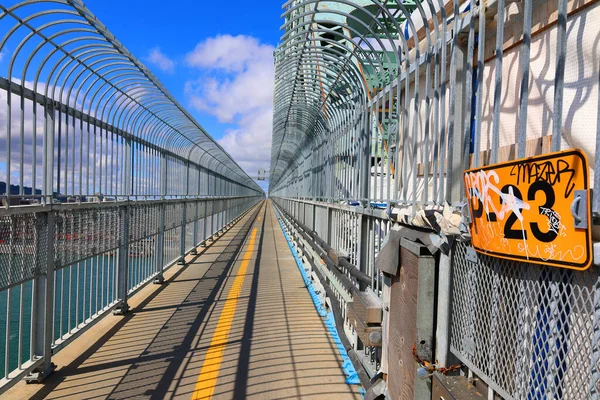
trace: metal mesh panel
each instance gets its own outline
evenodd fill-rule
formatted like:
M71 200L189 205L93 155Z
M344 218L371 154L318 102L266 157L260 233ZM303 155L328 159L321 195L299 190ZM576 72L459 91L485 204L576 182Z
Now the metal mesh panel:
M197 213L198 203L187 203L186 208L186 222L191 222L195 221L197 217Z
M55 245L55 259L58 267L65 266L86 258L118 248L123 230L118 206L109 208L59 211L56 216Z
M187 225L186 223L185 236L185 250L188 251L195 247L194 238L194 223L188 223Z
M163 265L166 265L177 259L181 256L180 251L181 230L177 228L165 231L164 242Z
M136 241L145 238L158 232L160 224L160 210L161 206L158 204L142 204L140 205L134 205L130 206L130 218L129 233L130 241Z
M206 203L205 201L198 203L198 219L201 219L205 217Z
M143 238L143 239L129 245L129 290L132 290L148 280L156 272L155 263L155 255L157 235Z
M554 398L575 399L592 398L598 394L599 376L599 352L600 288L599 269L596 265L584 272L579 272L499 259L478 255L478 263L467 260L467 244L458 243L454 263L451 343L452 352L492 387L505 397L519 399L526 398L539 399Z
M35 214L36 225L36 246L35 250L36 258L35 263L35 268L39 274L44 274L47 272L48 252L48 214Z
M182 224L183 212L183 203L170 203L165 205L165 230L180 226Z
M38 218L33 214L0 217L0 288L3 289L28 280L34 277L36 271L36 265L40 268L40 272L46 272L46 267L45 259L46 253L46 240L45 235L47 226L45 222L45 218Z
M213 215L214 213L214 209L213 211L214 205L214 201L210 200L208 201L207 202L206 217L209 217Z

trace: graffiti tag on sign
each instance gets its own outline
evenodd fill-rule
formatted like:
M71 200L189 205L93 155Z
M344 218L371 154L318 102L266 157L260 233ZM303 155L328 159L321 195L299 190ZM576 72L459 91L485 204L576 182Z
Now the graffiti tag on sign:
M574 149L484 167L465 171L464 178L467 197L471 213L471 233L473 247L480 253L512 260L536 263L579 270L587 269L592 263L592 248L589 205L590 197L587 159L582 151ZM584 227L576 227L576 219L583 215L588 224ZM580 211L580 205L585 205L585 209Z

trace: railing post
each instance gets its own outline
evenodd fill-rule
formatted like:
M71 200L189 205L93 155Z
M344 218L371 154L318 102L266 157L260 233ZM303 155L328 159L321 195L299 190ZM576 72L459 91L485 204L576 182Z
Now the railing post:
M229 226L230 218L229 220L230 214L230 201L228 197L225 201L225 208L224 219L224 223L226 226L227 227Z
M448 359L453 357L450 352L450 344L449 340L450 336L451 312L452 270L452 258L454 251L453 249L449 255L440 254L439 259L439 277L444 279L439 279L437 295L438 299L437 308L435 359L440 367L446 367L450 364Z
M197 199L195 202L195 208L196 212L193 224L193 237L192 239L193 247L190 254L195 255L197 254L197 250L196 250L198 243L198 227L199 221L198 216L199 204Z
M183 202L182 217L182 224L180 230L180 258L178 262L179 265L184 265L185 263L185 255L186 251L185 247L186 227L186 222L187 202Z
M125 142L125 147L124 154L125 162L124 171L126 171L124 175L128 172L130 176L122 181L122 194L126 196L127 200L130 200L130 196L132 195L131 188L131 182L134 175L134 166L133 161L132 152L134 148L131 144L131 136L127 135Z
M185 265L185 259L186 249L185 247L187 231L187 200L183 202L182 221L180 239L180 258L178 262L179 265ZM185 191L186 199L189 194L190 180L190 167L189 163L186 163L186 187Z
M369 189L371 182L371 156L370 145L371 139L370 122L370 112L362 113L361 120L361 132L359 141L359 145L361 150L361 164L360 175L362 175L362 180L359 179L360 190L360 202L367 202L363 205L369 205Z
M208 200L204 198L204 209L203 228L203 232L202 236L203 236L202 240L205 247L206 247L207 243L208 236L207 231L208 233Z
M42 360L40 365L24 378L26 382L41 382L56 369L56 365L52 363L53 321L54 283L54 242L55 212L49 212L36 215L36 248L35 277L33 283L31 340L32 360ZM46 252L43 252L43 241L45 241ZM42 265L46 265L46 271L41 270ZM46 228L44 233L44 224Z
M220 234L223 230L224 226L224 203L222 199L219 203L220 203L220 211L218 215L218 222L219 230ZM224 180L221 176L221 178L219 178L219 196L223 198L224 192Z
M52 203L54 188L54 148L55 126L55 119L54 104L52 101L48 101L45 105L44 110L44 116L45 120L44 129L44 138L43 145L44 149L43 156L43 164L44 168L43 173L43 203L46 204L47 202Z
M117 255L117 297L119 301L113 312L114 315L123 315L129 311L128 299L129 273L129 251L128 247L129 239L129 207L125 205L119 207L119 212L121 221L122 233Z
M369 220L367 215L361 214L359 217L360 224L359 227L359 244L358 251L359 269L363 272L368 273L369 259L369 247L370 243L369 238Z
M218 217L215 211L216 207L215 206L216 202L213 202L211 209L212 210L211 229L211 234L213 235L217 235L218 237L218 229L217 231L218 223ZM216 199L217 195L217 177L216 173L213 173L214 178L213 180L214 182L213 195Z
M160 192L161 202L159 210L160 214L159 231L157 238L155 256L155 270L157 275L153 282L155 284L162 284L164 281L164 277L163 273L164 269L164 242L165 230L166 208L165 199L166 201L167 185L167 165L168 165L166 157L164 153L160 153Z
M212 222L212 234L214 235L213 239L214 239L219 236L218 215L219 204L218 200L213 200L212 207L212 215L213 213Z
M163 254L164 248L165 218L166 207L164 203L161 203L159 207L160 217L159 228L159 232L157 236L157 240L155 244L155 268L156 276L153 282L155 284L160 284L164 283L163 266L164 268L164 258Z
M326 215L327 213L325 224L326 231L325 236L323 239L329 244L331 243L331 224L332 214L332 210L327 204L326 209Z

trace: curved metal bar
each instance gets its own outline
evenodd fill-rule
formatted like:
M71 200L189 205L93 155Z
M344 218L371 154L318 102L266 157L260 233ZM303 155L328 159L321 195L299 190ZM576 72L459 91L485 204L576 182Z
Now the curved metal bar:
M137 141L138 132L130 131L140 127L150 141L138 140L139 145L163 146L164 150L185 158L194 153L193 148L198 148L216 163L224 178L231 179L259 192L259 188L248 176L172 97L151 73L124 48L81 2L72 1L51 0L47 1L23 1L10 7L1 7L0 19L12 17L16 22L0 42L0 49L4 48L7 42L18 36L22 37L8 64L8 77L10 82L13 67L26 44L36 38L40 39L23 64L22 81L24 86L32 61L41 54L42 62L37 68L33 85L33 99L37 102L38 87L43 84L45 94L39 94L40 99L51 99L61 104L57 117L65 122L59 123L59 146L65 146L66 164L62 167L59 156L56 176L60 177L65 174L65 183L69 181L69 192L75 192L75 168L80 170L78 181L83 182L83 153L77 149L77 164L74 146L79 135L84 135L87 145L95 147L97 142L103 158L124 157L124 146L128 136ZM27 5L60 4L65 8L37 9L21 19L15 13L26 13ZM77 192L84 196L83 186L90 187L80 182ZM40 79L46 69L49 73L44 81ZM53 21L36 22L53 16ZM9 142L12 135L9 127L8 138ZM60 145L61 136L67 141ZM10 90L7 103L10 108ZM84 116L87 123L82 119L77 116ZM8 155L9 166L11 150ZM151 120L157 121L148 125ZM60 185L61 178L56 183Z

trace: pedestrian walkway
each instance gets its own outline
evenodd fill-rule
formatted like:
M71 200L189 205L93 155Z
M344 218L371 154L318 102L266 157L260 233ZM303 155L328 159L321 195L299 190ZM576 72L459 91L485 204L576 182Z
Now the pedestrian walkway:
M188 257L186 265L172 267L165 275L166 283L160 286L148 286L130 299L131 313L124 317L107 316L53 358L58 367L57 372L42 385L18 384L2 397L9 399L132 399L136 398L227 399L293 399L297 398L348 399L360 398L358 386L347 385L341 366L341 358L311 300L269 201L263 201L218 239L198 249L199 255Z

